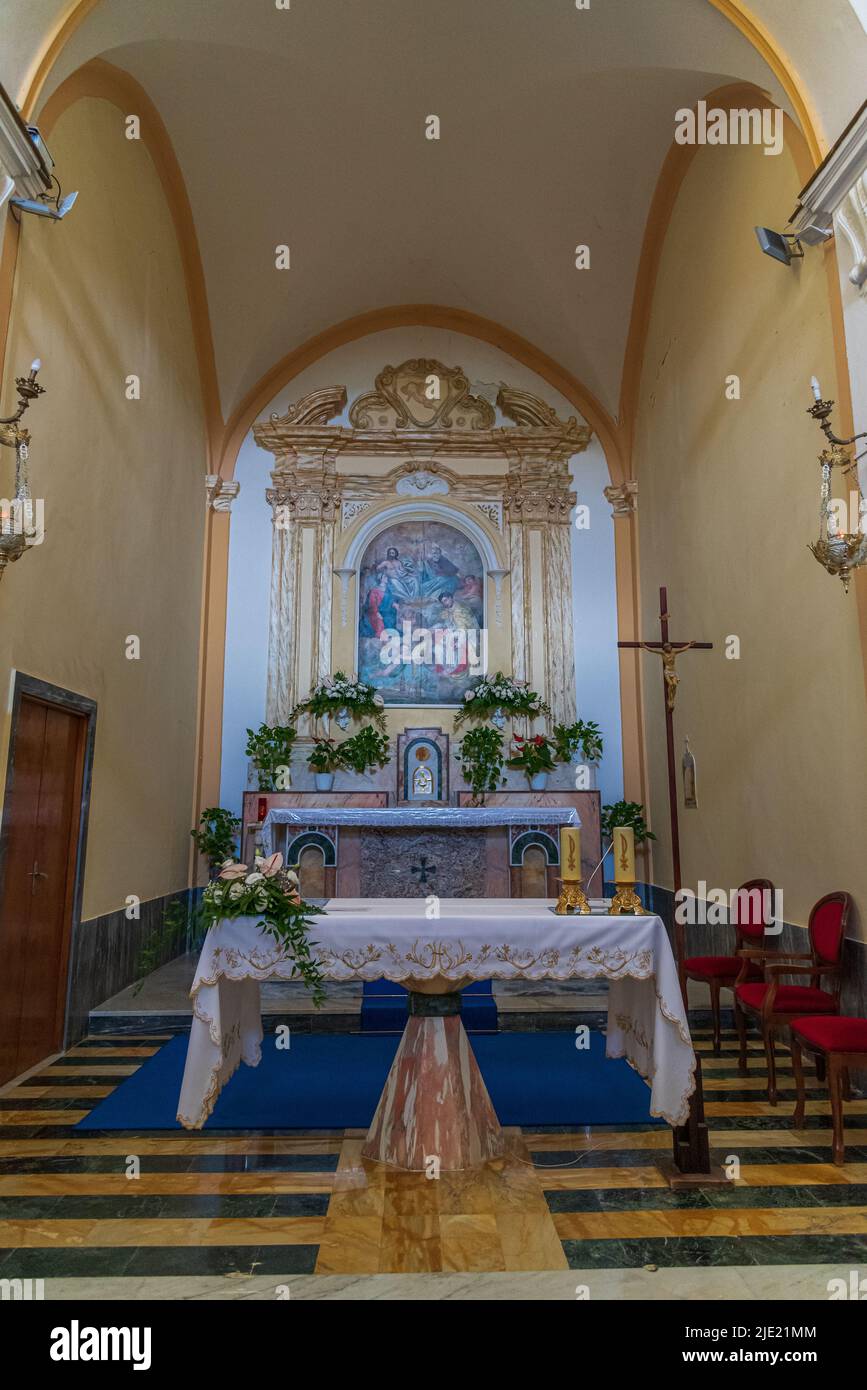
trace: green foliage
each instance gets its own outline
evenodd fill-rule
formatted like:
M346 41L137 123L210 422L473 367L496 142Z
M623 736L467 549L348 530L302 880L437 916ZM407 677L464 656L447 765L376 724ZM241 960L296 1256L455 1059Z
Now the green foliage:
M385 728L384 704L383 697L377 693L372 685L346 676L342 671L337 671L317 685L305 701L299 703L292 712L292 717L306 713L318 718L326 714L338 713L342 709L346 709L353 718L368 717L381 729Z
M359 733L337 745L341 766L360 775L376 767L385 766L388 762L390 754L389 736L377 731L371 724L362 728Z
M570 762L575 755L580 753L586 762L591 763L600 761L603 753L603 738L598 724L592 721L579 720L570 725L559 724L554 726L552 734L557 760L561 762Z
M235 865L223 872L231 874L230 878L219 878L208 885L202 899L202 914L209 926L221 920L244 916L260 917L260 928L278 941L292 960L291 978L299 978L311 992L314 1007L319 1008L325 997L324 978L318 961L311 952L317 943L311 941L312 916L322 910L303 902L297 889L297 876L293 873L267 875L256 869L249 872L242 866Z
M290 764L293 744L297 736L297 730L291 726L269 726L263 722L258 731L247 728L246 755L252 759L257 770L258 778L258 790L270 792L285 789L277 786L278 771L282 768L288 768Z
M212 869L228 859L234 859L237 833L241 825L241 820L228 810L218 807L204 809L201 815L198 827L190 832L201 854L207 858Z
M506 761L506 765L509 769L523 771L528 781L538 773L555 771L554 755L556 750L554 744L543 735L539 734L527 739L515 734L514 739L515 754Z
M334 739L327 738L321 738L316 740L307 758L308 765L315 774L325 774L335 772L341 765L339 746Z
M479 677L471 685L464 698L464 703L455 716L454 723L455 730L468 719L479 720L487 719L499 709L513 717L537 718L550 714L550 707L524 682L518 682L499 671L493 676Z
M321 738L316 741L307 758L308 763L314 773L330 773L342 769L360 774L379 766L385 766L389 759L390 749L388 737L370 725L365 725L354 737L338 742L329 738Z
M486 792L495 791L502 782L503 756L503 739L501 733L493 727L483 726L471 730L464 735L459 748L463 775L472 790L474 803L484 802Z
M195 941L202 933L204 925L201 904L190 901L185 897L175 897L165 907L161 923L141 946L137 955L135 966L137 981L132 992L136 996L143 987L146 977L163 964L181 953L189 939Z
M601 823L602 834L610 840L614 827L631 827L634 832L635 842L639 844L647 840L655 840L655 836L647 827L644 815L644 808L642 804L621 800L616 803L605 805L602 810Z

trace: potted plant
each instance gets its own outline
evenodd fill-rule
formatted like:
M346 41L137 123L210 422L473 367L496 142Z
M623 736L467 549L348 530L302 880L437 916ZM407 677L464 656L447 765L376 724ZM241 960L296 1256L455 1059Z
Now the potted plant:
M340 760L340 766L346 770L361 775L378 767L383 767L388 763L390 755L389 737L368 724L362 728L357 734L339 744L337 749Z
M333 787L335 771L341 766L341 760L339 746L335 741L329 738L318 738L307 757L307 762L314 774L315 787L317 791L330 791Z
M599 762L603 752L603 738L598 724L592 721L578 720L570 725L559 724L554 726L552 736L555 748L557 762L568 763L579 756L589 768L589 786L595 790Z
M263 723L257 732L247 728L246 755L251 758L257 772L258 790L268 792L285 789L289 783L289 772L293 745L297 736L296 728L289 726L270 726ZM278 781L282 783L278 788Z
M505 762L510 769L523 771L532 790L539 791L546 789L549 774L555 769L555 747L545 735L538 734L530 738L525 739L518 735L514 736L515 754Z
M204 810L200 817L199 826L190 832L201 854L207 858L212 877L224 861L233 857L235 852L237 832L241 825L241 819L225 808L213 807Z
M498 729L487 726L482 726L471 730L465 734L458 748L458 754L461 760L462 772L473 793L473 804L484 804L486 792L497 790L502 781L503 755L503 739Z
M603 806L600 824L604 850L603 862L612 847L614 827L624 826L633 828L635 842L637 846L657 837L647 827L642 804L623 800Z

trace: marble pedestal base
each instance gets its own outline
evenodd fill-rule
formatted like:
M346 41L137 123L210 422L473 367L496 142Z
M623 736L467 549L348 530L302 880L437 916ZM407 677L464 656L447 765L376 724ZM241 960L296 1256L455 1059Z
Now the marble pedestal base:
M430 1171L432 1158L442 1170L458 1170L477 1167L504 1154L503 1134L457 1009L442 1017L413 1011L413 1004L424 996L411 994L410 1014L362 1152L364 1157L410 1171Z

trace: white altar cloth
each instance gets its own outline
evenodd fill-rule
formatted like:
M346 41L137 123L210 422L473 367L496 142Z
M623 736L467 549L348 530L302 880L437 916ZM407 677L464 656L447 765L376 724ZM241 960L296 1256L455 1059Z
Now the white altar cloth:
M659 916L555 915L552 899L439 899L439 917L430 919L426 899L331 899L311 932L324 975L331 980L373 980L382 977L408 985L443 978L458 988L478 979L604 979L608 981L607 1057L626 1058L651 1086L651 1113L675 1125L685 1122L694 1085L695 1060L675 962L664 926ZM261 931L254 917L223 921L208 931L192 985L193 1020L177 1118L187 1129L203 1126L221 1090L242 1061L254 1067L261 1058L262 1031L259 987L261 980L290 977L292 960L275 940Z
M262 841L264 852L268 855L274 851L273 827L280 825L311 826L315 825L399 828L455 829L517 825L532 827L558 825L581 826L581 819L576 809L562 806L486 807L425 806L417 805L404 807L275 808L270 810L262 826Z

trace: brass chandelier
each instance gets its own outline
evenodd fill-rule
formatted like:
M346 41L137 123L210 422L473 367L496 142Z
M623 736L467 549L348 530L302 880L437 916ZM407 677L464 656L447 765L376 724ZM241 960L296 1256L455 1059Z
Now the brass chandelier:
M857 474L858 456L851 458L847 449L858 440L867 437L867 431L844 440L836 436L831 426L830 415L834 405L834 400L823 400L817 378L810 379L815 402L807 412L818 421L831 449L824 448L819 456L821 470L820 493L819 537L808 546L817 560L831 574L840 578L847 594L852 571L867 564L867 507ZM858 513L854 531L840 525L840 510L847 511L845 502L831 497L832 472L838 466L844 474L854 473L858 500ZM851 517L847 525L854 524Z
M28 547L34 543L31 528L33 516L33 502L29 486L28 465L30 432L20 426L19 421L32 402L46 389L35 380L42 363L37 359L32 363L29 376L15 378L19 403L17 411L9 417L0 417L0 444L14 448L16 453L15 492L8 510L4 504L0 505L0 580L9 564L18 560Z

